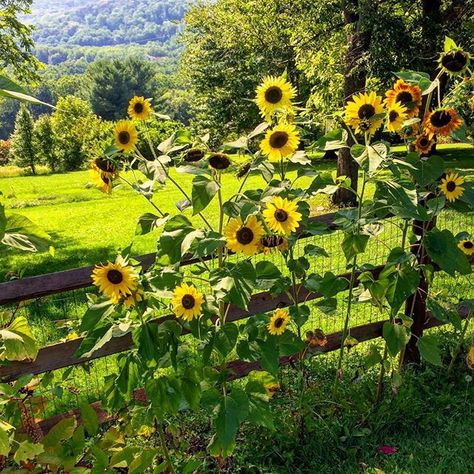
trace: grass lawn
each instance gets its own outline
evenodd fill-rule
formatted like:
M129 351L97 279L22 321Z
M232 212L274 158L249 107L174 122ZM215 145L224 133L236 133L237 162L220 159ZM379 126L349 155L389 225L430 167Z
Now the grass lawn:
M31 176L11 176L13 169L0 169L0 191L8 213L19 212L40 225L52 236L56 252L54 257L47 254L25 254L10 251L0 254L0 281L9 272L26 276L41 274L87 265L113 258L116 250L126 246L134 239L134 254L150 253L155 249L156 233L141 237L134 237L137 219L145 212L153 212L153 208L141 197L124 185L110 196L104 195L90 185L88 170L63 174ZM440 145L440 153L446 160L448 166L474 169L474 148L469 145ZM175 203L181 200L183 196L168 182L156 193L155 202L165 212L176 213ZM230 173L224 176L224 198L231 196L239 188L239 181ZM327 197L319 196L311 203L319 214L330 206ZM173 169L172 174L188 192L191 187L192 175L177 174ZM251 176L246 187L263 187L265 183L260 176ZM321 160L318 169L331 171L335 169L335 162ZM205 211L210 220L215 222L216 201ZM310 182L310 178L302 178L298 184L303 187ZM403 151L401 146L396 151Z

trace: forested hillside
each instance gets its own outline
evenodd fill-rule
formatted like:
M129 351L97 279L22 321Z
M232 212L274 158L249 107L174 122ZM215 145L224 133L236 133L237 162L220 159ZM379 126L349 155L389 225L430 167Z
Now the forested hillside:
M34 37L36 43L55 46L64 44L86 46L108 46L121 44L142 43L153 41L164 43L172 38L179 27L179 23L185 12L187 0L126 0L118 2L114 0L37 0L33 2L31 21L38 27Z

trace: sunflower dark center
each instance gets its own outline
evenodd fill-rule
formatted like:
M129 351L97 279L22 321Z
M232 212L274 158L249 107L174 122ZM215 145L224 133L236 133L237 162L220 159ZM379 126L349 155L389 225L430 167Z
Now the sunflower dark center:
M400 91L396 96L396 102L400 102L402 104L406 104L414 101L414 99L411 93L407 91Z
M273 86L273 87L268 88L265 93L265 97L266 101L272 104L276 104L281 101L281 100L283 96L282 90L278 87L277 86Z
M272 248L277 247L282 244L283 244L284 240L283 237L279 236L266 236L261 239L261 243L263 247L268 248Z
M254 235L253 231L249 228L244 226L245 227L242 227L237 231L236 236L238 242L243 245L247 245L251 243L254 239Z
M209 163L211 167L218 170L222 170L227 169L230 165L230 159L224 154L213 154L209 159Z
M130 141L130 133L127 131L121 131L118 136L118 139L121 144L124 145L128 144Z
M110 161L106 159L100 158L99 158L95 160L95 162L96 166L102 171L112 173L116 171L116 168L114 164Z
M358 115L360 119L365 120L370 119L374 114L375 116L375 107L371 104L363 104L359 109L358 111Z
M274 327L278 329L279 328L283 325L284 321L284 318L280 317L278 317L274 322Z
M396 121L399 116L399 113L393 110L389 112L389 121L392 122Z
M144 107L143 103L139 102L136 102L134 106L134 111L139 114L143 112L144 111Z
M419 144L421 147L425 147L429 145L429 141L428 138L424 137L419 140Z
M450 113L444 110L438 110L433 113L430 118L430 121L433 126L439 128L446 126L452 121L452 118Z
M181 300L182 306L186 309L192 309L195 305L195 299L192 295L188 294L185 294L182 298L182 302Z
M275 219L279 222L286 222L288 218L288 214L285 210L281 209L276 209L274 215Z
M446 184L446 188L449 192L453 192L456 188L457 185L456 184L454 181L448 181Z
M198 161L204 157L204 153L202 150L198 149L191 149L186 153L185 158L184 158L186 162L194 162Z
M276 148L277 149L282 148L288 143L289 137L287 132L282 131L278 131L273 133L270 137L270 144L272 148Z
M470 249L474 248L474 243L471 241L465 241L463 245L465 249Z
M123 274L119 271L114 269L107 271L107 278L109 282L116 285L120 284L123 280Z
M452 52L446 54L442 56L441 62L444 68L450 72L459 72L463 70L466 65L468 61L468 56L464 52L460 51Z

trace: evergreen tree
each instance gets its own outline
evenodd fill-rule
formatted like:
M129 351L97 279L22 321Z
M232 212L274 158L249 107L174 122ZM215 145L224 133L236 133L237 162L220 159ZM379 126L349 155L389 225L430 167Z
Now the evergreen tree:
M55 140L51 122L51 117L48 115L41 115L35 123L34 130L34 142L40 162L47 164L53 173L58 170L58 161L55 148Z
M32 174L36 174L36 166L38 160L34 145L34 123L31 114L26 105L22 105L17 115L15 125L15 130L13 135L12 152L16 164L21 167L30 167Z
M134 58L130 58L124 61L117 60L109 61L98 61L91 66L88 71L91 81L90 101L94 112L102 118L106 120L117 120L122 118L126 115L129 100L135 95L147 97L153 97L157 86L155 78L156 70L153 63L143 61Z

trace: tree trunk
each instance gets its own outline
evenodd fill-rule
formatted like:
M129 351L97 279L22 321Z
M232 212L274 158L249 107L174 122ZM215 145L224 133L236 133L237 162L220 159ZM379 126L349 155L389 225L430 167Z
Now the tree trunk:
M363 56L367 52L370 42L370 34L361 28L361 18L358 0L346 0L344 3L344 22L348 31L347 36L347 41L348 45L345 60L344 83L344 104L348 101L354 93L360 92L365 88L366 76L365 68L361 66L360 62ZM339 151L337 166L337 175L350 178L352 189L357 190L358 180L358 165L352 157L348 148L344 148ZM333 196L333 203L339 206L353 206L357 204L357 198L351 191L344 189L340 189ZM349 135L348 143L349 147L355 144Z

